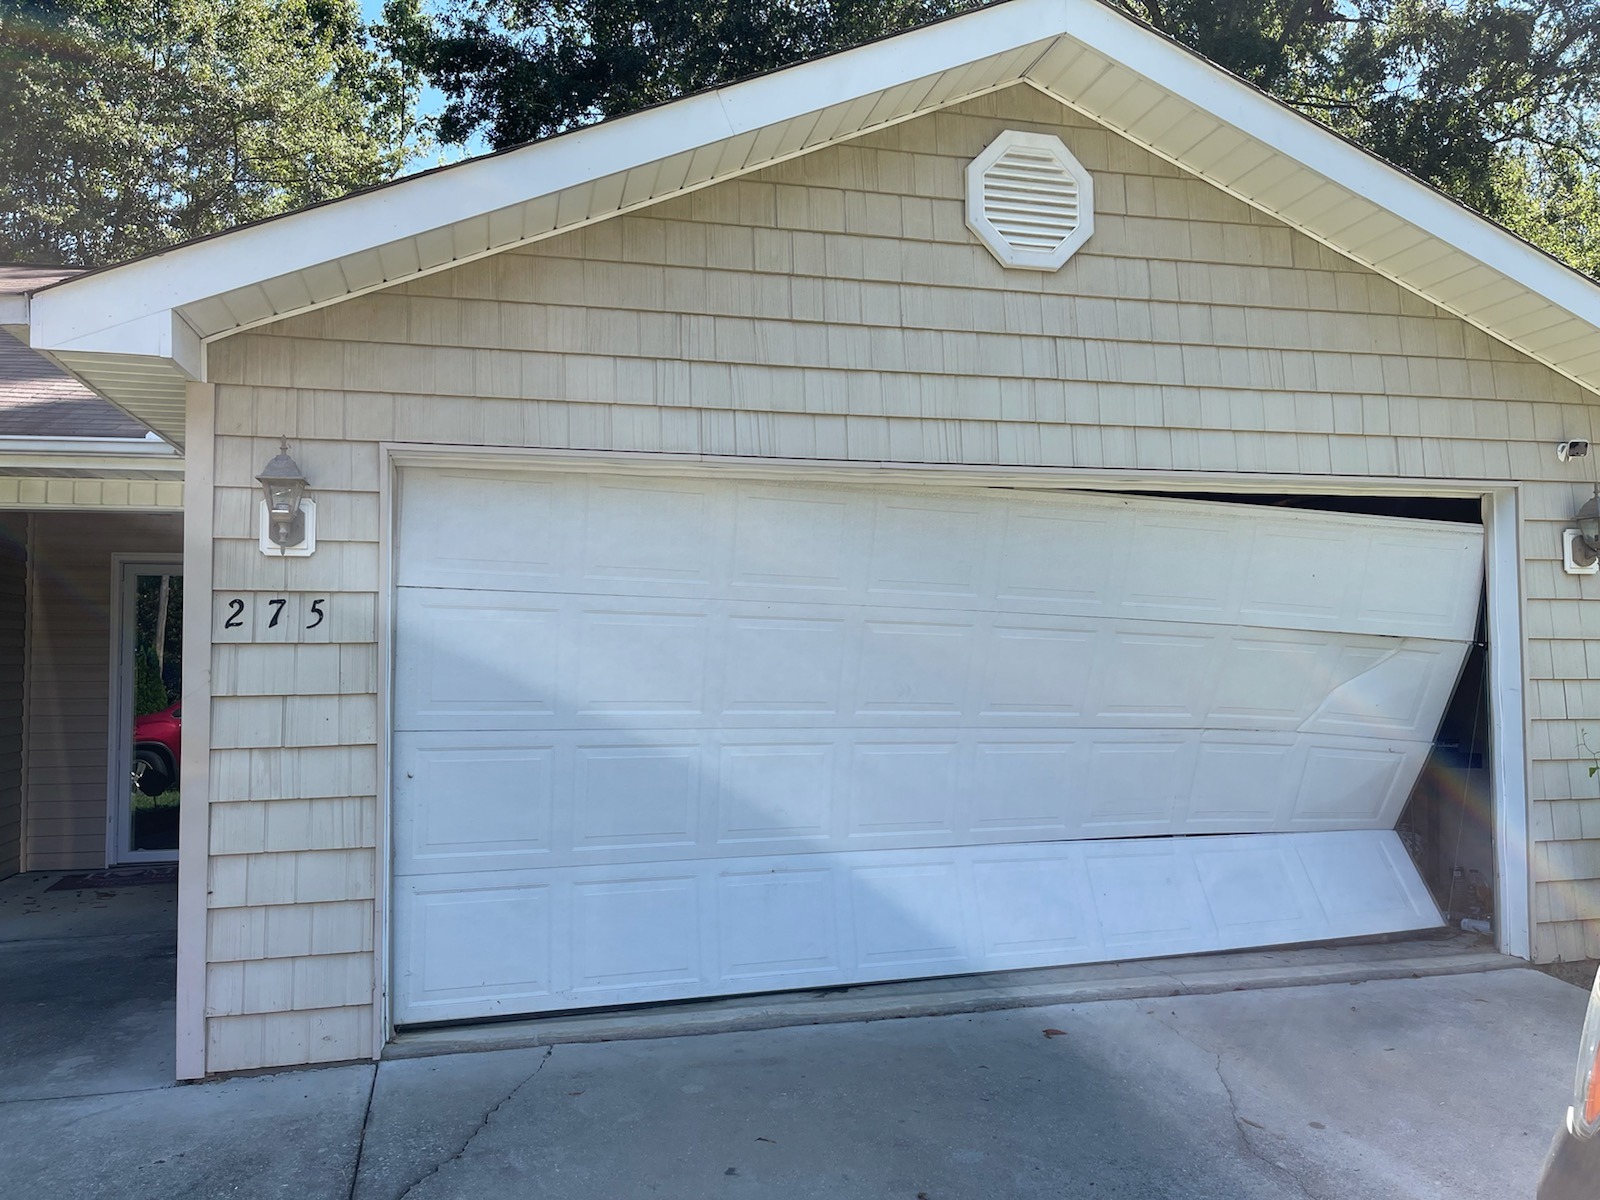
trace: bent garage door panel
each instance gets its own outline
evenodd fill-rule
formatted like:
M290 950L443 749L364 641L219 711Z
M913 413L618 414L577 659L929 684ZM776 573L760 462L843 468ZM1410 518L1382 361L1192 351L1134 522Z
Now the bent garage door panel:
M997 489L892 489L584 473L411 470L403 474L397 561L394 769L395 1011L399 1023L1343 936L1435 924L1439 918L1392 832L1454 684L1475 621L1482 549L1478 528L1215 504ZM1183 840L1093 841L1194 833L1244 835Z

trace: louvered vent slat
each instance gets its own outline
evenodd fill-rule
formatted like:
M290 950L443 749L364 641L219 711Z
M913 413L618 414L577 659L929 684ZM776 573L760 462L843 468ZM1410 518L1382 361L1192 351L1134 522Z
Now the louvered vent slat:
M1088 236L1092 222L1092 181L1059 139L1046 135L1007 131L969 167L968 223L1005 265L1057 269Z
M1074 232L1078 222L1078 189L1076 181L1058 160L1045 156L1012 149L984 173L984 215L1007 242L1034 250L1051 250Z

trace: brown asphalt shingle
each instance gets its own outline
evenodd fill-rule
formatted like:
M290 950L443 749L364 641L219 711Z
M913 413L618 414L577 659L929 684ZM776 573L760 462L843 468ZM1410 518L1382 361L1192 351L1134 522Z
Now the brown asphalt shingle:
M5 331L0 331L0 437L22 436L69 437L143 438L147 429Z
M83 269L74 267L0 263L0 295L14 295L27 293L81 273Z

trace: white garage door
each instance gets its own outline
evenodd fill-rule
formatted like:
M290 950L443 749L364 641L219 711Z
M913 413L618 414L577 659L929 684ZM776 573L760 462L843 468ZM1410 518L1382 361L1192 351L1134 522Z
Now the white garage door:
M405 1023L1198 951L1421 928L1440 918L1392 829L1427 753L1474 629L1482 570L1478 527L1208 503L994 489L855 487L555 470L519 473L412 469L402 475L396 572L393 776L395 1020Z

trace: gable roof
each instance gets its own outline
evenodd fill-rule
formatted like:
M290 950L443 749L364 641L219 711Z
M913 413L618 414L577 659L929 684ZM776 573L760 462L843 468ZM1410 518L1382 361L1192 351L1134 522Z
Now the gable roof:
M184 380L203 378L206 341L570 230L738 176L1002 88L1025 83L1486 331L1591 390L1600 391L1600 286L1552 257L1099 0L1009 0L879 41L532 144L452 165L55 284L33 293L28 314L33 344L172 440L182 440Z

